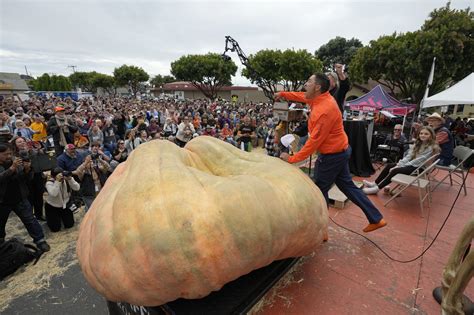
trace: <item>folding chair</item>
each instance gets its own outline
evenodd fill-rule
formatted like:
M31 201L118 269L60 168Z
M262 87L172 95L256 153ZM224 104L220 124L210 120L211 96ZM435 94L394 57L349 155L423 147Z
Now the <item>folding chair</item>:
M451 164L450 166L446 166L436 165L435 169L441 170L445 170L448 172L445 177L443 177L440 181L439 180L432 190L433 192L448 176L450 179L450 185L453 186L453 175L458 177L461 181L459 182L454 180L455 183L463 186L464 192L466 196L467 194L466 186L464 182L465 174L470 171L464 167L465 162L474 154L474 150L464 146L456 146L454 150L453 155L457 161L455 161L459 164L455 165Z
M419 199L422 216L424 218L424 211L423 204L427 197L428 199L428 207L431 203L430 186L430 182L429 175L439 161L437 158L433 163L433 161L437 156L437 154L426 161L412 173L414 175L397 174L390 180L397 185L391 190L392 197L389 200L385 202L384 206L385 206L397 197L404 191L408 188L412 186L418 188Z

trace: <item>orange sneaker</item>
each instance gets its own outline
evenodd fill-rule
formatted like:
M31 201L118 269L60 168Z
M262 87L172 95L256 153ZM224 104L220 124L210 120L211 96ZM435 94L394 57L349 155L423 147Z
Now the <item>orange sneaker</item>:
M364 231L362 232L369 232L374 231L387 225L386 221L383 219L381 219L378 223L370 224L362 230Z

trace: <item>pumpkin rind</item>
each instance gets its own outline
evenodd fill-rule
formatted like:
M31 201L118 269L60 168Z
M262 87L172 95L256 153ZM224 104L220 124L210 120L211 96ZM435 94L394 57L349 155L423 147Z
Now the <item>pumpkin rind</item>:
M308 176L295 167L278 159L255 153L246 153L220 140L202 135L190 141L183 149L168 141L155 140L140 146L111 175L82 222L77 247L77 253L83 273L92 287L109 300L148 306L160 305L178 298L201 298L219 289L225 284L251 271L267 265L275 260L306 255L312 252L322 241L327 224L327 209L324 197Z

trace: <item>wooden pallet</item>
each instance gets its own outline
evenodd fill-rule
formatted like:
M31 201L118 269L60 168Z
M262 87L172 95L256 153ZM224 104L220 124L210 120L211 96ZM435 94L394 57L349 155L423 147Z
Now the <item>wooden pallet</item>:
M349 199L340 191L336 185L332 185L334 186L329 190L328 194L330 202L335 208L342 209L346 206L349 201ZM353 181L356 186L360 188L363 186L362 182L357 181Z

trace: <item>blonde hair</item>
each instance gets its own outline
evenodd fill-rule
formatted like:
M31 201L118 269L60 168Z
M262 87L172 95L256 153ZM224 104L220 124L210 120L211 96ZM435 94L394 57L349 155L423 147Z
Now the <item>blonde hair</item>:
M411 158L415 159L419 153L424 151L427 147L432 147L433 153L434 154L440 151L440 149L437 143L436 142L436 136L434 131L432 127L426 126L422 126L418 131L417 138L414 145ZM430 139L425 143L419 139L419 136L422 130L427 130L430 134Z

